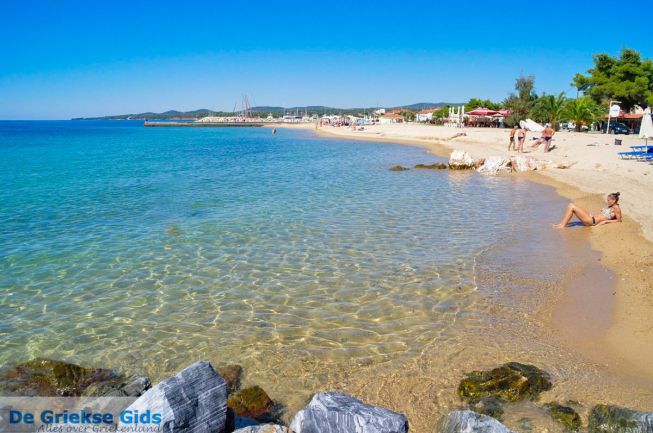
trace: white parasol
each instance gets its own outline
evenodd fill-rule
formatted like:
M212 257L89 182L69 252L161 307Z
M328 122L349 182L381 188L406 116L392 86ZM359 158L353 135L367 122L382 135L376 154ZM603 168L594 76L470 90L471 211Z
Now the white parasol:
M650 113L650 109L647 109L644 113L642 120L639 134L639 138L644 138L647 142L648 138L653 138L653 121Z

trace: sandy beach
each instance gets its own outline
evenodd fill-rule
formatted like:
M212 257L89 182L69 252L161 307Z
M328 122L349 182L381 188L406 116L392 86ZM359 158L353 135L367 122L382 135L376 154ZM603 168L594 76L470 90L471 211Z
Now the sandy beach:
M544 299L538 310L538 318L548 326L547 334L559 344L623 378L641 383L653 383L653 368L649 360L653 357L653 303L653 201L650 194L653 189L653 165L643 162L620 159L617 153L644 142L635 136L592 134L563 131L556 134L553 143L556 149L544 155L542 148L530 149L534 133L529 133L525 147L531 156L547 162L547 169L535 172L512 174L552 186L563 196L594 212L603 207L605 194L621 191L621 204L625 217L623 223L591 228L575 227L566 230L588 230L592 247L601 254L597 269L606 269L614 273L614 281L607 290L596 290L605 277L595 270L585 270L585 275L572 276L554 299ZM364 131L354 131L349 128L321 127L317 133L342 138L393 142L421 146L437 156L446 157L455 149L465 150L474 158L515 155L507 150L509 129L473 128L458 129L418 124L367 125ZM292 128L318 129L313 125L293 125ZM533 221L547 226L557 221ZM614 145L615 137L623 141L621 146ZM467 135L450 138L462 131Z

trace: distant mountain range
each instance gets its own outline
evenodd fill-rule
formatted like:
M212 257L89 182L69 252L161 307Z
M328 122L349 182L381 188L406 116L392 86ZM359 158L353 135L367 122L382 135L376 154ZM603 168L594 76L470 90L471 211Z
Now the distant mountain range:
M381 108L388 110L397 109L406 109L412 111L419 111L432 108L435 109L448 105L460 105L457 103L439 102L435 103L425 102L421 102L408 105L392 107L343 108L339 108L323 106L285 107L273 106L257 106L249 109L252 114L259 115L264 117L270 114L278 118L286 113L295 113L312 115L335 114L363 114ZM71 120L123 120L130 119L137 120L188 119L196 119L208 116L216 116L221 117L234 116L233 112L214 111L207 109L199 109L185 112L182 111L171 110L160 113L150 112L95 117L75 118Z

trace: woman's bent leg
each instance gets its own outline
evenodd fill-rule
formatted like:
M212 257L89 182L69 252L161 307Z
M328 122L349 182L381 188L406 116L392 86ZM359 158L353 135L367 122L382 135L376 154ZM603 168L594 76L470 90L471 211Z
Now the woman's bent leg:
M553 226L556 228L564 228L569 222L574 215L581 221L584 225L589 226L593 225L593 220L590 214L584 209L578 206L573 203L570 203L560 223Z
M589 212L582 208L572 203L574 213L579 220L585 225L590 226L594 225L594 221L592 217Z

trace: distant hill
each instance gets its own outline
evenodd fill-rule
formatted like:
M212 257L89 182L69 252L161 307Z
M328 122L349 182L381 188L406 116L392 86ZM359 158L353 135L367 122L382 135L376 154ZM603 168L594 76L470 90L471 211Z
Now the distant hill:
M251 115L265 117L271 114L275 117L279 117L287 113L295 113L312 115L351 114L361 114L370 112L378 108L395 109L405 109L413 111L419 111L431 108L435 109L447 105L455 105L454 103L440 102L435 103L427 102L422 102L413 104L391 107L342 108L322 106L286 107L272 106L257 106L250 109ZM113 115L96 117L76 118L71 120L125 120L129 119L140 120L163 120L186 119L197 119L208 116L227 117L236 115L232 112L215 111L207 109L198 109L184 112L175 110L170 110L160 113L150 112Z

